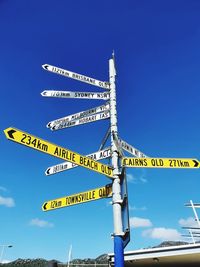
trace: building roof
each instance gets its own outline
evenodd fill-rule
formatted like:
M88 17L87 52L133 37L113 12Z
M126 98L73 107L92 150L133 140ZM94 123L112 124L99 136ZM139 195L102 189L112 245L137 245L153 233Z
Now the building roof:
M135 250L133 251L128 251L124 253L125 267L138 266L155 266L153 265L162 266L170 266L174 265L174 264L183 266L184 265L191 266L195 265L200 264L200 244L191 244L187 245L174 246L155 248ZM108 254L109 258L109 261L110 265L114 265L114 254Z

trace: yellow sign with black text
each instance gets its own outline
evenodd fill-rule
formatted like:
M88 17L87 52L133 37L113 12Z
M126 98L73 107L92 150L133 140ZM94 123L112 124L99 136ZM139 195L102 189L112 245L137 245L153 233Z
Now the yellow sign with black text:
M122 166L126 167L145 168L188 168L186 169L193 168L199 168L200 166L199 162L197 159L179 158L139 158L126 157L122 158Z
M42 209L43 211L47 211L60 208L67 207L83 203L100 199L105 198L111 197L112 195L112 184L109 184L105 186L100 188L94 189L87 191L71 195L56 199L47 201L42 205Z
M67 149L34 136L30 134L17 129L12 127L11 127L4 130L5 136L6 134L7 139L40 151L51 155L55 157L63 159L81 166L97 172L105 175L111 178L113 177L113 172L112 168L107 165L103 164L92 159Z

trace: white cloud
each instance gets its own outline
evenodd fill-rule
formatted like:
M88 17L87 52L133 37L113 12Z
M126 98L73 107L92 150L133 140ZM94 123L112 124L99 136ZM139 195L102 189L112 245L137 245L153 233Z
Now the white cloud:
M1 186L0 185L0 190L6 192L7 192L7 189L5 187Z
M141 169L139 173L134 175L129 173L127 175L127 182L134 183L140 183L138 182L143 183L147 183L146 175L146 171L142 169Z
M138 207L129 205L129 210L134 210L135 211L136 210L143 211L147 210L146 206Z
M39 218L35 218L30 221L30 225L39 227L43 228L47 227L45 228L50 228L54 226L54 224L43 220L37 219Z
M182 227L198 227L198 223L196 222L194 218L190 217L189 217L186 219L181 218L179 221L179 225Z
M3 205L7 207L14 207L15 205L14 199L10 197L4 197L0 196L0 205Z
M142 236L144 237L148 237L154 239L159 239L163 241L171 241L182 240L182 236L181 235L176 229L160 227L161 228L154 228L146 230L143 231Z
M136 228L143 227L150 227L152 226L152 222L148 219L136 217L131 217L130 220L130 227Z
M134 184L135 179L133 175L132 174L128 174L126 175L127 177L127 182L133 182Z

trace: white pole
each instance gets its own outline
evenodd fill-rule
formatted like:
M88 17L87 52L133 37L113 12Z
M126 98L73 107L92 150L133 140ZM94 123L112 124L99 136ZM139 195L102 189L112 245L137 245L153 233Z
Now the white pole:
M68 262L67 266L69 267L71 259L72 249L72 245L70 245L70 247L68 255Z
M112 199L113 210L114 230L114 246L115 262L115 266L120 266L120 267L124 265L123 239L122 238L124 234L123 232L122 217L122 211L121 207L122 201L121 194L120 177L118 161L119 161L119 156L118 149L114 141L114 135L118 137L117 121L116 98L115 76L116 74L114 59L114 53L113 56L109 61L109 71L110 93L110 111L111 145L112 164L113 170L113 179L112 190L113 194Z
M198 226L200 227L200 224L198 216L195 208L192 200L190 200L190 203L194 213L195 217L195 218L197 221Z
M2 263L3 255L5 247L5 245L2 245L2 247L0 259L0 263Z
M195 240L191 229L189 231L193 242L195 245Z

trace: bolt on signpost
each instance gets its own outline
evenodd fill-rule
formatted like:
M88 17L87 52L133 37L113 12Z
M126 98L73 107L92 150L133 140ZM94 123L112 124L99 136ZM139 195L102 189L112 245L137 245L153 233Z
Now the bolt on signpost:
M50 121L47 126L50 130L54 131L102 120L110 119L110 126L102 142L98 151L91 153L86 156L80 154L42 139L13 127L10 127L4 130L7 139L58 158L65 160L66 162L49 167L45 172L46 175L50 175L65 171L80 166L105 175L112 180L112 183L98 188L47 201L41 206L44 212L51 210L105 198L112 197L113 213L114 231L113 235L114 241L114 261L115 267L124 267L124 249L130 240L129 212L128 207L128 197L126 175L126 168L170 168L199 169L200 163L197 159L179 158L151 158L123 140L118 136L116 98L116 92L115 79L116 73L114 53L109 61L109 82L105 82L47 64L41 66L47 71L93 85L108 90L102 93L92 92L79 92L63 91L45 90L40 94L44 97L68 98L83 99L97 99L107 101L106 104ZM112 167L97 161L111 157ZM104 148L109 135L111 136L111 147ZM124 150L135 157L125 157L123 151Z

